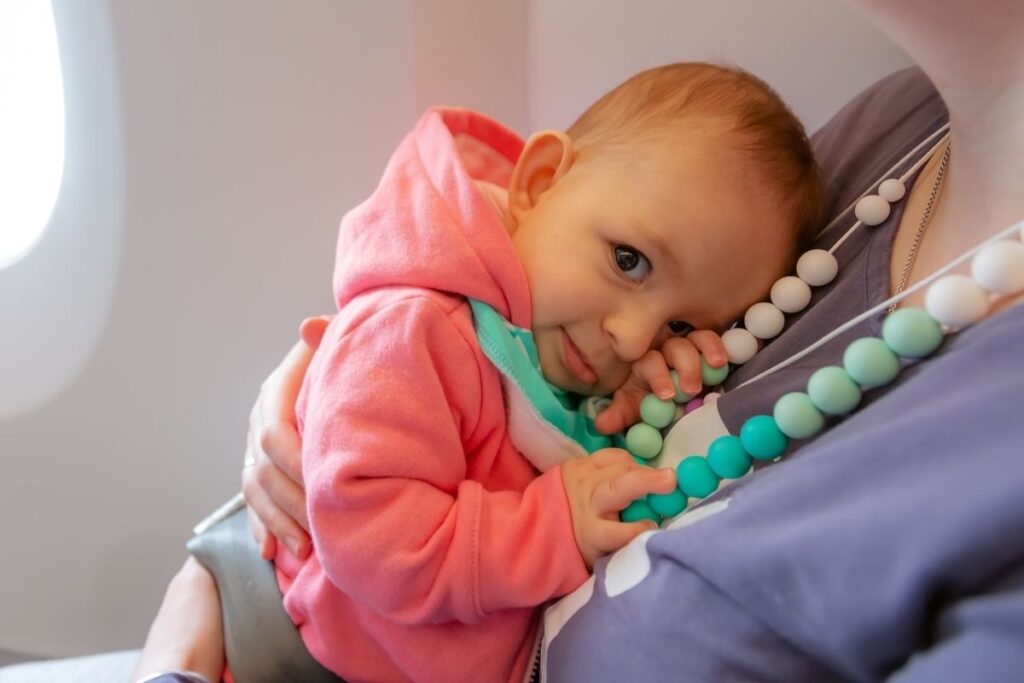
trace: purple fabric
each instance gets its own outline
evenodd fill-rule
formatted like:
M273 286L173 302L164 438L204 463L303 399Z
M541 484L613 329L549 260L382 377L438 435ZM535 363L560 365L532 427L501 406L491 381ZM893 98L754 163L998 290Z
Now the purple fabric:
M596 568L593 594L548 644L546 681L636 681L998 681L1021 680L1024 656L1024 428L1018 414L1024 402L1024 306L1015 307L948 339L938 355L905 370L898 384L869 396L864 407L776 465L765 467L704 502L709 515L692 523L652 534L645 543L650 570L634 577L635 585L623 591L624 562L604 560ZM841 210L876 176L946 119L942 105L919 71L911 70L890 77L851 105L815 138L836 194L831 206ZM853 265L841 271L841 280L819 296L860 310L886 292L892 223L850 245ZM724 422L733 432L747 415L765 411L780 394L804 384L810 371L836 360L831 344L793 370L718 399ZM833 326L826 319L835 312L810 310L754 362L772 364L771 354L784 357ZM757 370L744 367L732 384ZM859 334L872 333L879 321L873 321Z

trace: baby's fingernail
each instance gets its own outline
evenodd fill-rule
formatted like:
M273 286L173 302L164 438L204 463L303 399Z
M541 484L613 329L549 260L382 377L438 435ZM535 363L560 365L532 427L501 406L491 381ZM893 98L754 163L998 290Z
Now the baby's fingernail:
M295 539L290 537L285 539L286 544L293 556L298 557L298 541Z
M658 397L663 400L668 400L672 399L675 395L675 391L674 387L666 387L661 389L657 393Z

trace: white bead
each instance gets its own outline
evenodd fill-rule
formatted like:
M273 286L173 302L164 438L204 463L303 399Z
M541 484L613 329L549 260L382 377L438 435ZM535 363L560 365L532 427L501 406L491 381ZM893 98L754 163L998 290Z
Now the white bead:
M778 280L771 288L770 297L772 303L785 313L796 313L806 308L811 299L811 291L807 283L795 276L787 276Z
M710 392L705 395L704 400L704 405L713 403L718 400L721 394L714 392Z
M750 307L744 317L744 324L751 334L760 339L769 339L778 335L785 326L785 317L781 310L769 302L760 302Z
M890 207L889 202L879 195L869 195L862 198L856 203L854 211L857 218L864 224L870 226L874 226L884 222L889 215L890 211Z
M878 189L878 194L888 202L896 202L903 198L905 194L905 186L899 179L891 178L882 182Z
M998 294L1011 294L1024 289L1024 244L1016 241L1000 241L987 246L980 251L972 260L971 269L972 276L985 289Z
M975 323L985 315L989 306L988 293L972 277L957 274L943 277L930 285L925 298L925 307L930 315L938 321L950 328L957 329Z
M744 364L757 353L758 349L757 339L749 330L741 328L732 328L724 333L720 338L725 348L729 362L738 365Z
M816 249L805 252L799 259L796 268L798 276L810 286L822 286L832 281L838 272L838 263L833 255L823 249Z

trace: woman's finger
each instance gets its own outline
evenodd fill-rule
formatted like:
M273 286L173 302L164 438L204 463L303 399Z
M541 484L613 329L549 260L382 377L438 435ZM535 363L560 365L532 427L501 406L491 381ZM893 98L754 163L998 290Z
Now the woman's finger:
M300 526L296 515L284 510L268 495L266 481L260 482L256 473L245 473L243 477L243 491L251 514L256 516L258 523L254 525L250 515L250 530L261 545L261 552L267 560L276 550L276 544L267 542L267 535L271 535L285 544L293 554L300 559L307 557L311 548L309 537L305 529ZM277 478L291 486L297 486L278 471ZM307 524L304 510L300 518ZM301 491L296 495L302 496Z
M332 316L317 316L306 318L300 325L300 335L303 340L310 348L314 350L318 348Z

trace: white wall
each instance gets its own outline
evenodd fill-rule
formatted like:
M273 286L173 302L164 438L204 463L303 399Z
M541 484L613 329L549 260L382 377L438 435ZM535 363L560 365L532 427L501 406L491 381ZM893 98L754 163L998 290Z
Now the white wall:
M17 267L0 272L0 389L6 398L30 394L33 374L14 370L77 351L82 361L68 365L62 393L0 417L0 532L6 543L0 570L0 648L43 654L66 654L138 645L167 580L184 556L183 543L193 522L236 490L246 416L259 382L290 344L302 315L328 310L335 227L342 213L372 189L391 149L425 106L441 102L474 106L502 118L517 130L565 125L601 92L644 66L685 59L729 59L772 82L813 129L860 87L907 62L905 57L834 0L718 2L389 0L385 2L234 0L108 0L105 4L55 1L68 109L68 171L51 227L37 250ZM37 334L40 344L13 342Z
M745 68L770 83L800 116L809 132L816 130L851 96L884 75L911 63L905 54L839 0L642 0L531 0L528 15L528 119L533 127L567 127L588 105L613 86L645 68L671 62L692 60L721 62Z

